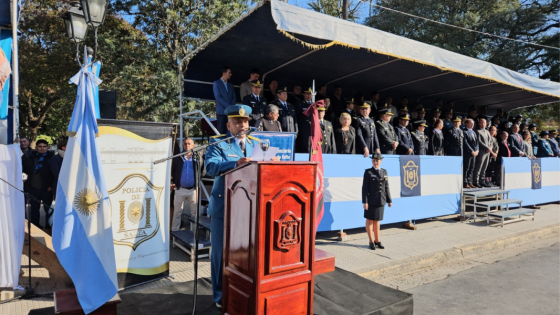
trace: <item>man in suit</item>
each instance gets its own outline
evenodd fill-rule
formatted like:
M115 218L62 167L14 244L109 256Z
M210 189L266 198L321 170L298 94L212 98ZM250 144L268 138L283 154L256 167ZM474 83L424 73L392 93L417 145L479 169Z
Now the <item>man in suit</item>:
M302 93L302 89L301 85L297 84L293 86L293 90L292 94L288 96L288 102L295 106L296 108L300 107L300 103L304 100L304 97Z
M272 102L276 100L277 94L278 84L277 80L273 79L269 84L269 90L264 92L264 97L270 102Z
M297 113L295 107L291 104L286 101L288 96L287 91L287 87L285 87L276 91L277 100L271 103L279 108L279 116L278 120L280 121L283 132L296 132L296 139L298 135Z
M240 85L240 100L244 100L245 96L251 95L252 92L253 94L252 86L253 82L259 80L260 76L260 72L258 68L253 68L251 71L249 80L248 80L244 82ZM258 94L256 95L262 96L262 94ZM262 93L262 88L261 91Z
M229 106L235 105L236 99L234 88L233 84L229 81L232 75L231 69L228 67L223 67L221 71L222 75L221 78L213 82L213 91L216 102L217 128L220 133L227 133L227 128L226 126L227 122L227 118L224 112Z
M476 188L477 186L473 185L474 181L473 176L476 160L476 158L479 154L479 145L478 138L476 133L473 129L474 125L474 121L469 118L465 122L466 130L464 131L463 148L463 172L464 188Z
M491 154L496 153L492 151L493 143L492 138L488 130L486 130L487 122L486 117L479 117L479 128L477 131L479 145L480 151L476 159L475 165L474 180L473 185L479 188L484 187L491 187L490 183L486 182L486 172L490 158Z
M360 107L360 116L354 120L353 125L357 132L356 151L357 154L362 154L367 157L375 152L380 152L380 148L374 121L368 117L371 109L369 103L363 103Z
M181 218L184 207L188 202L191 218L195 218L196 212L198 206L197 191L199 180L196 176L197 169L203 169L203 157L194 156L192 152L185 155L173 158L172 163L172 168L171 189L175 190L174 199L174 211L172 221L172 231L179 231L181 224ZM194 149L195 145L192 138L186 138L183 142L183 152L184 152Z
M521 157L525 156L525 145L521 136L518 132L519 128L518 124L513 124L510 129L511 130L511 134L509 135L508 142L509 147L511 151L511 156L514 157Z
M410 119L408 114L404 114L399 116L399 126L394 130L397 134L399 143L397 149L397 155L414 155L414 146L410 132L407 127L409 123Z
M414 155L426 155L428 146L428 138L424 131L427 126L426 121L422 119L419 119L414 122L415 129L412 133L412 138L414 146Z
M370 114L369 116L375 121L378 117L379 114L378 111L383 106L380 106L379 101L379 96L380 98L379 92L375 91L374 90L371 94L371 99L369 103L370 103L371 109Z
M386 154L395 154L395 151L399 143L398 141L398 137L393 127L389 124L390 118L393 115L388 108L383 108L378 110L379 116L379 120L376 121L376 129L381 153Z
M338 85L337 84L334 88L333 94L330 98L331 104L329 109L328 110L338 117L345 107L345 102L341 95L342 93L342 87Z
M463 156L463 140L464 136L463 132L460 127L462 121L462 117L458 116L452 120L452 128L447 130L444 134L444 147L445 155L450 156Z
M252 111L250 125L254 128L256 121L264 117L267 102L266 98L261 96L262 84L259 80L255 80L251 82L251 88L252 90L251 94L247 95L243 98L243 104L247 105L247 106L251 107Z
M322 133L323 141L321 145L322 149L322 153L336 154L336 146L334 134L334 130L331 122L324 119L326 111L326 108L323 106L317 106L319 122L321 127Z
M258 144L258 139L244 134L249 128L249 122L251 113L251 107L244 105L234 105L225 110L228 120L227 126L228 130L226 134L213 137L210 141L211 144L229 137L233 135L240 135L235 138L208 147L206 154L205 165L208 175L214 176L214 183L210 198L208 212L211 217L211 240L212 244L211 261L211 278L213 295L213 299L217 307L221 308L222 298L222 285L223 263L222 263L224 235L224 211L225 177L221 174L249 162L254 146ZM274 160L279 160L275 156Z
M478 127L478 122L477 109L476 105L473 105L469 107L469 112L467 118L468 118L472 119L476 127L477 125Z

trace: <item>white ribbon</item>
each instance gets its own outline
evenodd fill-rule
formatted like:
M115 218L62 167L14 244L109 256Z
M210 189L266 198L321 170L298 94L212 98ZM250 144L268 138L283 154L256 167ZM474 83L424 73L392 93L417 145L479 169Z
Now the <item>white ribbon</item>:
M94 86L98 86L102 81L93 73L87 68L83 67L80 71L69 80L69 82L78 85L80 84L80 80L85 76L89 77L93 85Z

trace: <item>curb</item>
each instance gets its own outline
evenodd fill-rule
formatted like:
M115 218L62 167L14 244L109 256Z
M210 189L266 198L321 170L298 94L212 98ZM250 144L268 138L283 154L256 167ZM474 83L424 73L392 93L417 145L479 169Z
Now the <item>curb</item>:
M528 231L521 232L491 240L485 240L453 247L449 249L406 258L401 260L388 262L377 265L374 270L369 269L352 271L360 276L370 278L389 277L411 273L441 265L449 264L461 260L483 255L502 251L506 249L511 248L536 240L560 235L560 223L547 226Z

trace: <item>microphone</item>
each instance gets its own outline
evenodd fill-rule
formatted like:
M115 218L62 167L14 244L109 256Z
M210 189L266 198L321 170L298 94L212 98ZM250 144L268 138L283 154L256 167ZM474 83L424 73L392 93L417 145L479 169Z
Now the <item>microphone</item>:
M236 137L243 135L248 135L257 130L257 128L255 127L249 127L249 129L247 131L240 133L237 134Z

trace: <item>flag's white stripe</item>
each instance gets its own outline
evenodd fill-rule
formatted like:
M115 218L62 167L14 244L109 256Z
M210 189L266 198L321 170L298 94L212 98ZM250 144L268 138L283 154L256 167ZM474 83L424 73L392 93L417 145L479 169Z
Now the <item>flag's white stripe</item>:
M531 189L532 183L532 176L531 172L523 172L521 173L509 173L505 174L504 184L505 188L509 190L516 189ZM541 186L556 186L560 185L560 171L546 171L541 173L542 181Z
M542 175L542 186L556 186L560 185L560 171L544 171Z
M462 175L458 174L448 174L444 175L421 175L421 196L432 195L453 194L457 194L461 193L462 189L462 183L463 179Z
M117 278L109 275L115 274L116 266L113 253L114 249L108 248L106 244L113 242L111 233L97 233L100 231L111 228L111 222L110 209L107 199L100 204L99 209L93 215L87 216L83 215L78 212L78 216L90 243L100 260L107 273L116 286L117 286ZM99 190L96 184L95 178L87 166L79 144L79 133L77 137L70 137L67 147L67 158L71 156L71 163L65 163L59 178L69 180L61 180L61 187L68 199L68 203L76 210L73 204L76 194L84 188ZM110 242L105 238L110 237ZM65 247L63 243L62 247Z

